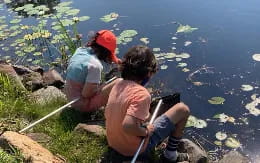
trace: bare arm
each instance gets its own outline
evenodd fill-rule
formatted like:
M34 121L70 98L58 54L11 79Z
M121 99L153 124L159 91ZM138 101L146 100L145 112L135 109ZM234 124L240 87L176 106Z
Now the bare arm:
M147 136L148 132L147 134L146 128L142 127L141 128L142 121L139 119L129 115L126 115L122 123L122 125L124 132L125 132L130 135L137 136Z
M93 96L98 92L99 84L95 83L86 83L83 88L82 92L82 96L85 98L89 98Z

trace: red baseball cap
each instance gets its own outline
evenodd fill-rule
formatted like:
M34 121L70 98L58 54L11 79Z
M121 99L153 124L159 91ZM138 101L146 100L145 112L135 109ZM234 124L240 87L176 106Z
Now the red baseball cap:
M98 34L97 38L96 39L96 43L104 47L110 51L111 53L111 58L114 63L119 63L120 61L120 59L118 59L115 53L115 52L117 45L116 41L116 37L111 31L107 30L101 30L97 32Z

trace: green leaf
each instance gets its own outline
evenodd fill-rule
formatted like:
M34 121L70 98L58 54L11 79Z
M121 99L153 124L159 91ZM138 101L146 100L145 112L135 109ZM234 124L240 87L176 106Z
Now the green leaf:
M191 26L187 25L181 25L181 23L177 29L177 32L175 33L182 33L180 32L186 33L190 33L196 30L198 30L198 28L192 28Z
M237 148L241 146L240 142L234 138L230 137L226 139L228 140L225 141L225 145L228 147L233 148Z
M254 88L250 85L241 85L241 89L244 91L252 91Z
M140 38L140 42L141 41L145 44L149 44L149 40L148 39L150 38L147 38L143 37L145 38Z
M24 6L20 7L15 8L15 11L20 11L24 10Z
M73 9L68 11L67 10L66 15L70 16L74 16L78 14L80 11L79 9Z
M99 19L102 21L106 22L106 23L117 19L119 16L120 15L114 12L111 13L107 15L105 15L101 18Z
M192 127L199 128L203 128L207 127L207 122L201 119L199 119L194 116L190 115L187 122L185 127Z
M71 3L72 5L72 1L67 1L69 2L63 2L58 4L59 7L65 7L70 5Z
M251 57L256 61L260 61L260 54L255 54Z
M21 22L21 19L14 19L10 21L11 24L15 24Z
M79 21L85 21L90 19L90 17L88 16L81 16L80 18L79 16Z
M217 132L216 135L215 135L217 139L221 141L226 139L227 138L227 134L223 132Z
M220 104L223 104L225 100L224 98L220 97L213 97L207 101L211 104L217 105Z

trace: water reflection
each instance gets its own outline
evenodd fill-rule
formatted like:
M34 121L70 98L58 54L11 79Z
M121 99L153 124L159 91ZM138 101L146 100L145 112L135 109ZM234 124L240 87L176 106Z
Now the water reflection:
M22 10L20 11L15 11L16 8L21 7L27 4L33 4L35 8L36 7L42 5L47 5L45 6L49 8L49 11L46 11L45 14L49 14L54 13L57 11L53 8L56 6L60 3L60 0L11 0L11 2L6 4L7 8L11 8L13 11L17 12L18 15L25 17L29 17L30 15L26 14L28 13Z

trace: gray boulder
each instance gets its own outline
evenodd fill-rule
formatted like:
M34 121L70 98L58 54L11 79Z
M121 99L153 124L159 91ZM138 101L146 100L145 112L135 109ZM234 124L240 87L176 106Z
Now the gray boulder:
M53 86L49 86L45 88L42 88L36 91L31 94L31 99L37 103L40 104L45 104L50 102L54 100L61 99L61 98L65 100L66 98L65 94L63 93L57 88Z
M231 151L229 152L223 156L223 158L218 162L221 163L250 163L250 161L248 157L244 156L240 153L236 151Z
M2 150L9 151L13 151L13 149L19 150L21 154L25 161L25 162L40 163L64 163L65 161L53 155L51 152L44 148L39 144L28 137L24 135L16 133L17 132L8 131L4 133L3 133L0 138L0 147L4 149Z
M189 154L190 158L190 163L206 163L208 162L208 158L207 154L205 150L201 148L197 145L191 141L187 139L182 139L179 144L178 149L179 152L184 152L182 153L187 152Z
M48 71L43 73L43 80L45 85L49 85L54 86L58 88L62 88L64 86L65 82L63 78L61 76L56 70L52 69L51 69Z
M106 132L104 128L102 123L96 122L92 123L80 123L75 127L74 132L86 133L88 133L86 132L91 133L98 136L104 136Z
M24 74L20 77L22 77L22 81L25 86L27 90L31 91L35 91L43 87L44 86L43 81L42 75L41 74L37 72L32 71L29 73Z
M14 83L17 87L25 90L25 88L20 78L12 66L8 64L1 62L0 65L0 73L6 74Z

